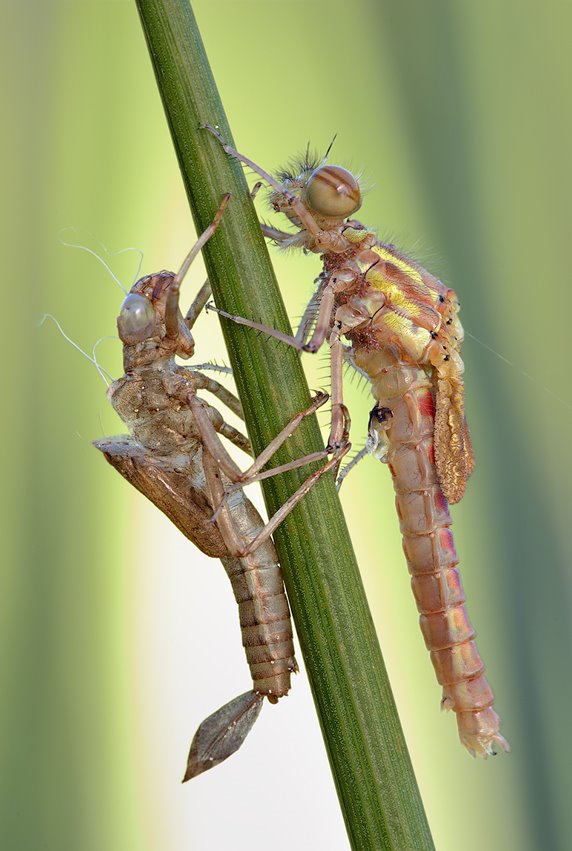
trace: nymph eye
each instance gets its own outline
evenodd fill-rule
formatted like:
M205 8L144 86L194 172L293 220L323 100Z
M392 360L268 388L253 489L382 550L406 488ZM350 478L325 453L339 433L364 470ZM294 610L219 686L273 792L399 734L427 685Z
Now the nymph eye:
M358 210L361 205L361 194L358 182L350 172L342 167L330 165L317 168L310 176L305 187L303 199L311 209L320 214L326 216L345 218Z
M117 322L119 334L124 343L133 344L149 337L155 325L155 312L151 303L146 297L135 293L129 293L123 302Z

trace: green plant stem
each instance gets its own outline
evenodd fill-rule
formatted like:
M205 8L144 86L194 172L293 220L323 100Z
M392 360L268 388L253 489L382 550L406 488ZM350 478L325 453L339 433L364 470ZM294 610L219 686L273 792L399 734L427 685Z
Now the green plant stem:
M297 632L310 681L351 845L355 849L431 849L432 841L347 530L331 477L322 479L278 530L275 536ZM233 313L249 316L286 332L290 329L241 166L229 158L209 133L198 128L205 122L216 126L231 145L232 139L189 0L136 0L198 233L209 225L225 191L233 194L218 231L203 251L217 306ZM294 413L308 406L309 394L297 353L244 328L223 321L223 330L254 449L259 453ZM288 451L276 454L276 465L323 447L316 420L306 421L288 441ZM264 481L263 488L269 511L273 513L308 473L305 469ZM241 43L236 45L237 57L246 55Z

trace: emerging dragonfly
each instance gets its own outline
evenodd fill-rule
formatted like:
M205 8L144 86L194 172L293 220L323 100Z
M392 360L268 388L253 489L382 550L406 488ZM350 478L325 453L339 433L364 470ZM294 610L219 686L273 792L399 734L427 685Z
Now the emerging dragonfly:
M204 244L214 234L229 196L225 197L212 224L197 241L177 275L164 271L137 280L123 303L117 324L122 343L125 375L113 383L108 391L113 406L129 429L131 434L94 442L114 468L165 513L186 536L207 555L221 559L229 577L239 609L242 637L253 682L251 691L239 696L201 723L191 746L185 781L214 766L238 750L258 716L264 696L273 704L289 692L291 672L296 671L290 615L277 554L270 535L293 507L323 474L337 465L348 444L305 481L266 525L244 493L242 485L327 457L326 450L264 472L259 472L302 420L327 401L327 394L318 394L307 410L295 416L244 474L240 471L220 441L219 434L249 453L249 440L225 421L219 412L195 395L204 388L214 394L236 414L242 417L240 402L233 394L198 370L177 365L175 357L189 358L195 352L191 328L211 291L207 284L203 287L183 320L179 307L179 289L185 273Z
M424 638L443 692L442 706L456 713L460 739L471 754L485 758L510 747L500 732L500 720L493 708L493 697L475 641L475 632L468 619L452 535L448 504L460 501L475 463L464 411L463 363L459 352L464 333L458 317L459 304L456 295L420 265L356 220L350 219L362 204L358 180L343 167L310 160L307 154L297 166L274 177L225 143L215 128L205 125L228 153L254 170L272 189L270 200L274 211L284 213L297 230L292 234L262 224L263 233L282 247L295 247L320 254L323 264L317 287L294 338L246 319L217 311L231 320L263 331L303 351L316 352L327 338L330 346L332 385L332 419L330 445L335 445L343 431L342 370L344 359L370 380L376 403L370 415L367 449L388 464L392 475L403 542ZM342 335L350 341L350 347L342 345Z

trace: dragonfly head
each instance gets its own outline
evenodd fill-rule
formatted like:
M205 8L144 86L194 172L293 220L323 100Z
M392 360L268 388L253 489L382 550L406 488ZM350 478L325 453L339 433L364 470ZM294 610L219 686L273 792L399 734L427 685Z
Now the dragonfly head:
M362 200L360 187L358 181L353 174L342 166L326 164L324 160L313 161L307 156L294 164L292 170L279 172L277 176L285 188L283 192L277 190L271 193L270 200L273 210L284 213L296 226L303 227L291 204L291 195L298 197L322 229L328 230L336 227L360 208Z
M301 197L307 207L312 211L328 218L344 219L356 212L361 207L361 193L358 181L348 170L340 166L330 165L322 165L311 173L304 184Z

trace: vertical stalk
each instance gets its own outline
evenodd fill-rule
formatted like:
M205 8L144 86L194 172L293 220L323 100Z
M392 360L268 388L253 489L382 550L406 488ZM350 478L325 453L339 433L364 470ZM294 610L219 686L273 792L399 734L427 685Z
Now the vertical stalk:
M346 526L330 476L318 484L277 531L276 538L288 594L352 848L356 849L432 849L433 845ZM217 233L203 251L217 306L233 313L254 317L286 332L290 329L241 166L227 156L209 133L198 128L204 123L216 125L229 143L232 139L189 0L136 0L197 231L202 232L210 223L225 191L233 195ZM254 449L259 453L293 413L306 407L310 397L297 354L287 346L280 347L247 329L223 321L223 330ZM323 447L316 420L312 417L288 440L288 451L276 454L276 465ZM269 512L274 512L303 479L308 471L293 471L262 483ZM243 55L243 44L237 44L237 55Z

